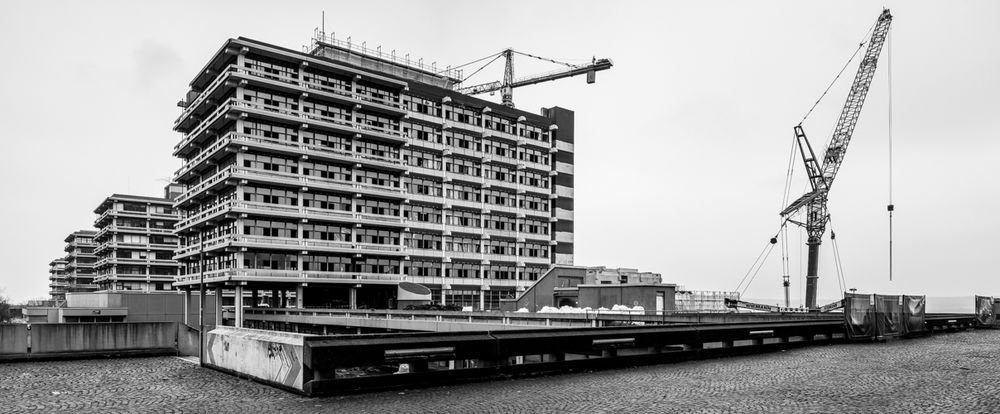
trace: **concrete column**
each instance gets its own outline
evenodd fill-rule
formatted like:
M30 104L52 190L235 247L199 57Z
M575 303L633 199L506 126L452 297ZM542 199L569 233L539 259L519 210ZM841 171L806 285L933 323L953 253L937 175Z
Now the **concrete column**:
M258 307L259 303L259 291L256 289L251 289L251 293L252 307Z
M220 286L215 289L215 327L223 326L223 317L222 302L223 290Z
M485 292L484 290L480 290L479 301L479 310L481 311L485 311Z
M303 285L300 285L296 286L296 295L295 293L296 301L296 308L300 309L304 308L304 287Z
M349 308L352 309L357 309L357 288L353 286L349 288Z
M238 328L242 328L243 326L244 313L243 306L243 286L237 285L235 288L235 317L234 326Z
M287 290L283 289L280 291L281 303L281 308L287 308L288 304L288 299Z
M190 326L190 323L191 293L189 289L183 289L183 309L184 315L183 320L185 325Z
M279 307L280 304L279 293L277 289L272 289L270 298L269 303L269 307L274 308Z

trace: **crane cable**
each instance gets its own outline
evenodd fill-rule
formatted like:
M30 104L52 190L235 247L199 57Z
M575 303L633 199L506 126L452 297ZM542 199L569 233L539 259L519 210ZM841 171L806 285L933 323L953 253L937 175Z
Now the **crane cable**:
M840 253L839 246L836 240L836 235L834 229L833 230L832 217L829 219L830 237L832 244L835 261L835 267L838 278L838 284L840 285L843 299L843 294L846 293L847 285Z
M888 65L888 85L889 93L888 102L888 145L889 149L888 160L888 177L889 181L888 186L888 194L889 202L887 207L888 213L889 223L889 281L893 280L893 231L892 223L894 207L892 195L893 195L893 179L892 174L893 170L892 159L892 117L893 113L892 88L892 40L891 29L887 35L888 45L887 51Z
M813 105L810 109L800 121L799 126L804 122L830 90L865 45L866 41L861 41L855 51L836 76ZM874 29L878 22L877 22L871 26L862 39L867 39Z
M738 291L742 287L743 289L740 293L741 298L754 280L777 243L777 239L786 224L783 222L778 231L768 242L755 261L740 282L734 291ZM750 280L746 282L746 285L743 284L749 276Z

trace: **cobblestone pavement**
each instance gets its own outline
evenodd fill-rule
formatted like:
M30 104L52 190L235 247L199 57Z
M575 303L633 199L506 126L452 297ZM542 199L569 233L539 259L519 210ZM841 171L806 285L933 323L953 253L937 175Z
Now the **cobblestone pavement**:
M1000 331L978 330L884 343L820 346L759 355L581 373L335 397L310 399L204 368L174 357L19 363L0 364L0 412L341 412L684 412L822 412L845 413L857 412L1000 413Z

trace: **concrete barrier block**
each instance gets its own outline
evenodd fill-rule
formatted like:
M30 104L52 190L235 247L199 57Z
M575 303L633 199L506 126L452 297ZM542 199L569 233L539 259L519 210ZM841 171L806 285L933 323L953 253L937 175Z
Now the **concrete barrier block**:
M211 366L247 376L266 383L303 392L303 352L304 338L310 335L232 327L218 327L208 333L206 344L206 363Z
M4 324L0 326L0 355L14 354L21 355L26 355L28 346L27 339L27 325L23 324Z

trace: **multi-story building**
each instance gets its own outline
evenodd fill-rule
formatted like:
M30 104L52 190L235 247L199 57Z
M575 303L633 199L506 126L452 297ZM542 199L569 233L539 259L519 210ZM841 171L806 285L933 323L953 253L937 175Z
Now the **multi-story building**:
M94 267L96 259L94 252L96 245L94 241L95 231L81 230L70 234L63 240L67 243L64 249L68 254L64 259L66 263L64 269L66 278L66 287L65 292L90 292L98 290L98 286L94 284L95 272Z
M174 178L186 188L175 202L182 215L176 229L182 242L175 258L183 263L176 286L190 289L203 280L219 289L236 289L238 299L250 288L255 302L260 289L286 298L294 291L298 306L351 307L391 307L400 280L430 287L435 302L499 310L499 301L532 284L554 264L573 264L573 112L556 106L535 114L510 108L453 91L456 79L319 40L308 54L244 38L227 40L193 80L174 129L184 134L173 154L184 161Z
M66 271L67 260L63 258L58 258L53 260L49 263L50 267L49 271L50 289L49 293L52 300L59 301L65 301L66 297L65 296L68 286Z
M95 265L97 273L95 282L101 289L110 291L133 290L149 291L170 290L178 272L178 264L172 257L178 245L178 239L173 230L178 218L171 199L129 195L113 194L105 199L94 211L98 216L94 224L98 230L94 237L97 246L94 252L97 257Z

